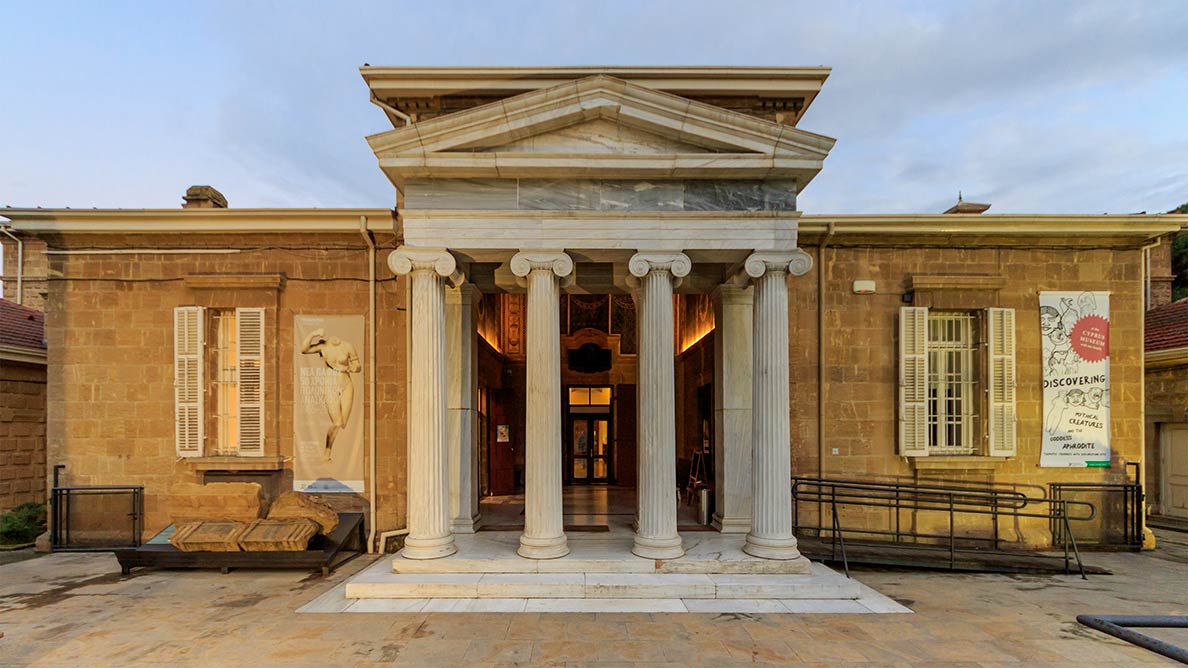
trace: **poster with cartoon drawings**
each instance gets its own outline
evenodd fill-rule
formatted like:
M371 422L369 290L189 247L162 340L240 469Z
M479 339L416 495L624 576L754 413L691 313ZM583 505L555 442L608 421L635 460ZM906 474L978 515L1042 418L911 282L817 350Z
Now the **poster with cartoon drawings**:
M1041 467L1110 467L1109 292L1081 292L1040 292L1040 322L1043 376L1043 425Z
M294 487L295 491L325 493L362 493L364 489L364 422L363 399L364 391L362 357L364 350L364 316L324 316L294 315L294 386L293 409L294 433Z

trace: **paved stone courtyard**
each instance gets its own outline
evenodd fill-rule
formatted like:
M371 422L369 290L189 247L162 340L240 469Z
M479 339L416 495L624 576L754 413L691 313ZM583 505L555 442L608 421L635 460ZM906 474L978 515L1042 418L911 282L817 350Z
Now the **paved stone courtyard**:
M1077 625L1076 614L1188 614L1188 534L1161 532L1159 551L1140 554L1090 553L1085 560L1115 570L1115 575L1094 577L977 575L879 570L856 570L857 579L911 608L915 614L506 614L428 613L302 614L295 610L373 562L374 557L359 558L329 578L282 571L197 572L147 571L122 580L113 557L103 554L57 554L0 565L0 666L375 666L482 666L649 667L775 665L861 666L1033 667L1159 666L1180 664ZM1169 630L1151 634L1188 647L1188 632Z

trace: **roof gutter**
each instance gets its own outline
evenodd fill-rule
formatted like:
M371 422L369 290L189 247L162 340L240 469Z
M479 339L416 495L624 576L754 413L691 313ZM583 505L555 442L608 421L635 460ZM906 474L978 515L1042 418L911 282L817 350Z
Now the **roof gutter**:
M0 360L8 362L17 362L40 365L47 365L47 351L40 349L34 349L11 346L0 346Z
M379 99L373 90L370 95L370 101L377 106L384 110L390 117L393 116L402 120L405 127L409 126L413 124L411 117L403 112L392 106L385 103ZM393 119L393 126L397 125Z

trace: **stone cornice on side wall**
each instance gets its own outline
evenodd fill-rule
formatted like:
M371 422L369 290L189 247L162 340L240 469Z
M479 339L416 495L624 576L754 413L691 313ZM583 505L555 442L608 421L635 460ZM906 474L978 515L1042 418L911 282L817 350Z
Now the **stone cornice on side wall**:
M1100 245L1103 241L1140 242L1188 228L1188 214L1126 215L1036 215L1012 214L822 215L799 215L798 232L803 246L815 246L833 224L833 235L828 244L899 245L916 242L991 245L1011 240L1019 244L1040 243L1061 246ZM395 233L395 213L388 209L75 209L9 208L0 210L0 217L11 220L15 229L31 233L146 234L358 233L360 217L365 215L369 232ZM416 215L438 217L460 212L420 212ZM479 216L484 212L465 212L469 216Z
M829 245L895 246L912 245L992 246L997 245L1076 246L1099 246L1112 242L1120 244L1141 243L1188 227L1188 215L1095 215L1073 214L1041 215L1015 214L857 214L853 215L802 215L799 220L799 238L804 246L816 246L832 230Z
M361 217L365 217L368 230L374 232L394 232L394 211L387 209L360 208L356 209L301 209L297 208L239 209L83 209L0 208L0 218L10 219L17 230L36 233L169 233L203 234L254 233L359 233Z

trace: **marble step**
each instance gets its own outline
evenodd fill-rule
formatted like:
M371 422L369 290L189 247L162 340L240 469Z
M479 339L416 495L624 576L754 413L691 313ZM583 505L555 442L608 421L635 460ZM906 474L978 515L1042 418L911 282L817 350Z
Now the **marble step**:
M788 575L784 574L598 573L397 573L375 572L361 574L346 584L345 597L349 599L426 599L430 598L567 599L586 598L609 599L819 599L838 600L855 599L860 596L860 584L823 567L811 574Z
M638 558L629 554L612 558L581 558L567 557L562 559L536 560L516 557L513 552L512 558L483 558L469 559L456 557L434 560L413 560L398 556L392 560L392 572L403 574L432 573L483 574L580 573L690 574L804 574L809 572L807 560L769 560L753 558L726 559L686 557L676 560L655 560Z

